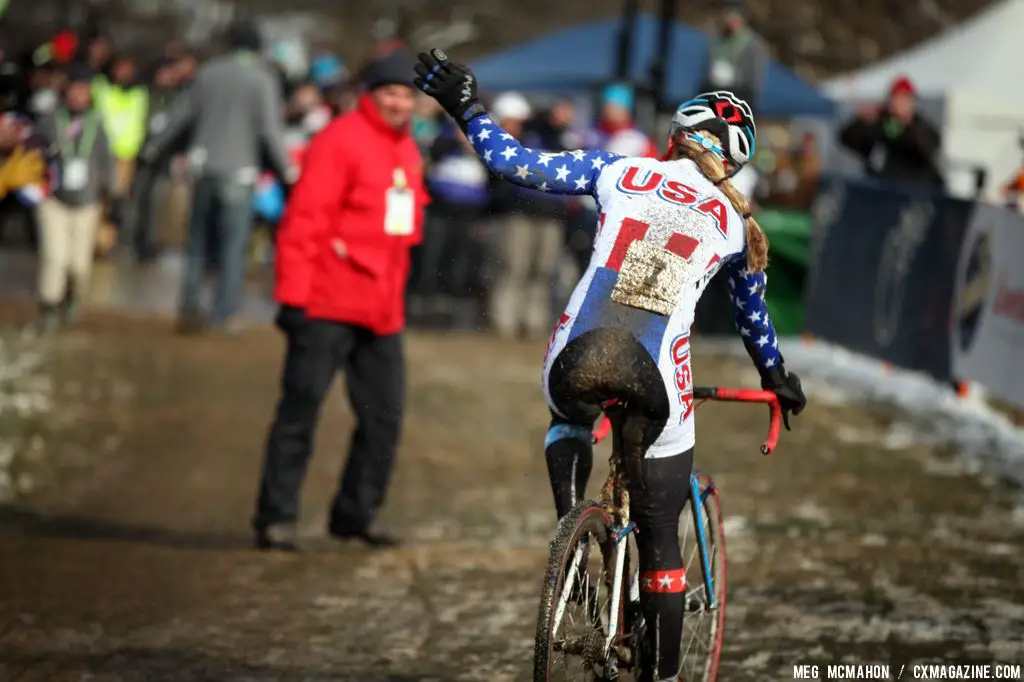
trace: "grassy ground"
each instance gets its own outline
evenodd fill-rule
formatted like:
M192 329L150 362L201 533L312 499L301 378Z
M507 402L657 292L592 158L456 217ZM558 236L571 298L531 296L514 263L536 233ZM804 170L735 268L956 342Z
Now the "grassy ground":
M338 385L326 406L304 496L303 528L314 550L298 558L251 551L248 527L266 430L276 396L282 344L272 329L257 329L242 340L176 338L166 321L95 315L67 336L39 341L19 336L28 310L0 308L3 363L35 354L37 363L0 376L0 467L8 472L5 504L0 507L0 680L115 682L123 680L528 680L538 590L554 520L540 446L547 424L538 383L542 347L479 336L412 335L406 343L411 367L409 412L399 465L382 521L410 541L404 548L376 553L322 539L324 515L344 454L352 419ZM700 409L698 466L717 478L727 519L730 587L722 681L792 679L795 663L892 663L962 661L1024 663L1024 513L1016 489L961 470L954 455L905 443L891 417L870 410L812 406L770 459L756 453L766 420L756 407L710 405ZM750 383L750 371L733 360L706 356L696 342L697 383ZM12 395L22 395L20 412L11 407Z

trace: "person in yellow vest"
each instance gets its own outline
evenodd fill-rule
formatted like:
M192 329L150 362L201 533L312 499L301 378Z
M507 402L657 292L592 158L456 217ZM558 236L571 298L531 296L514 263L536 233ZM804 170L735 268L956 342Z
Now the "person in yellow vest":
M131 57L122 56L115 59L111 67L110 81L94 80L92 88L97 108L102 117L116 165L115 188L119 196L127 196L130 189L138 156L146 137L149 106L149 94L146 87L136 82L136 63ZM101 252L106 252L112 247L116 237L116 227L107 222L102 229L98 245Z
M39 298L41 306L40 331L52 331L62 322L69 324L76 320L78 305L86 296L92 268L94 239L102 219L104 199L117 200L118 196L112 181L115 173L113 160L100 115L92 104L90 88L91 70L84 65L74 64L68 68L68 80L62 104L39 124L39 135L48 145L47 154L54 168L50 195L36 208L40 234Z

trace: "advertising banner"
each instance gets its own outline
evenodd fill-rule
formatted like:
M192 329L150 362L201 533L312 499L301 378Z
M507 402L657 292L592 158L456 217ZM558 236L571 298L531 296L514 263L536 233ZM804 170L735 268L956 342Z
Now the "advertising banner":
M974 213L962 248L956 279L952 350L953 372L958 379L977 381L994 394L1024 409L1024 216L998 206L978 205Z
M899 367L926 372L940 381L953 381L950 344L955 275L973 204L940 195L926 189L900 188L871 181L827 177L823 182L814 208L813 261L806 294L805 327L812 335Z

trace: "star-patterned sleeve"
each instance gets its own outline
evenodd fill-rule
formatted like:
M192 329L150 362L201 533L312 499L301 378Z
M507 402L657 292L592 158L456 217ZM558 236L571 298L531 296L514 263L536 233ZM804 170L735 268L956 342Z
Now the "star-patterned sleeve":
M577 151L557 153L547 153L522 146L516 139L491 120L490 116L481 116L470 121L465 131L477 153L492 172L518 185L556 194L584 195L594 193L599 174L607 165L622 157L605 151Z
M765 271L751 272L746 269L746 257L739 257L727 261L723 268L730 294L735 323L748 353L759 370L763 372L779 366L780 356L777 336L765 302L765 294L767 279Z

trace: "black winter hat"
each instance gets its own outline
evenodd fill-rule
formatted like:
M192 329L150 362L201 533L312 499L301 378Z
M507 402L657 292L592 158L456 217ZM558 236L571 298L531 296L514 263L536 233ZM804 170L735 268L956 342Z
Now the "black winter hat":
M414 88L415 66L416 61L410 53L401 49L397 49L368 65L364 73L364 83L368 91L382 86L396 84Z
M261 52L263 45L263 41L261 33L258 26L253 22L246 20L240 20L232 25L229 30L228 37L231 47L237 49L250 50L256 52Z
M95 76L95 71L88 65L82 62L73 62L66 67L67 84L76 83L91 83Z
M733 11L745 16L749 13L749 4L748 0L723 0L722 7L723 11Z

